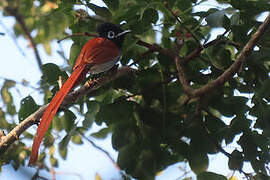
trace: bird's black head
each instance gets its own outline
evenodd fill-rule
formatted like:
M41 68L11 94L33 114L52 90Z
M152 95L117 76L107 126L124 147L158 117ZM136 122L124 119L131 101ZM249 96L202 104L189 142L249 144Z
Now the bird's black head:
M103 23L98 26L97 30L99 34L99 37L107 38L107 39L111 40L121 49L123 43L124 37L126 33L131 32L128 30L125 31L121 30L120 26L112 23Z

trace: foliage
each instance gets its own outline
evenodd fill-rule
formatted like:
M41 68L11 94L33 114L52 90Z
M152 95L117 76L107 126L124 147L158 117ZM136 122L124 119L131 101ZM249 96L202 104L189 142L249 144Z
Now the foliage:
M225 177L214 173L207 172L209 161L208 154L216 154L225 151L220 147L236 141L238 146L230 153L224 154L229 157L228 168L242 172L244 162L252 165L255 179L269 179L269 174L267 166L270 160L269 150L270 146L269 136L270 96L269 90L270 86L269 76L270 60L269 55L270 47L269 30L259 42L237 74L223 85L216 88L209 94L205 94L198 98L188 97L177 79L177 71L175 63L170 57L158 52L154 52L138 43L139 38L151 44L156 43L163 48L174 50L175 42L181 42L179 55L183 59L192 53L198 46L198 40L203 44L209 42L212 30L218 27L226 31L216 43L204 49L196 56L184 65L187 80L194 88L198 88L217 78L234 63L238 55L261 23L256 18L270 9L268 0L233 0L229 1L217 0L220 4L216 7L205 10L193 11L203 3L210 3L206 0L169 0L165 3L161 0L103 0L107 7L101 7L88 1L33 0L5 0L0 2L0 6L5 16L9 16L5 8L13 8L24 20L29 31L34 33L34 41L44 46L49 55L52 50L50 44L52 40L65 37L69 32L76 33L86 32L95 33L96 25L103 21L110 21L116 23L124 22L122 29L132 29L132 35L127 36L123 47L121 65L131 65L138 70L135 76L124 76L93 92L86 97L73 103L79 106L78 112L85 117L81 127L74 123L77 115L71 111L65 110L63 116L58 115L53 122L53 130L60 131L66 131L66 135L59 145L59 151L62 158L66 158L67 146L70 141L77 144L82 144L80 133L89 130L94 122L99 125L105 123L107 127L92 135L96 138L103 138L112 133L112 147L119 152L117 163L126 174L139 179L153 179L158 172L175 163L188 161L193 172L197 174L197 179L226 179ZM7 117L15 118L18 113L20 122L39 107L31 96L24 98L21 102L20 111L16 110L10 90L16 86L15 82L5 81L1 89L2 102L5 106L0 109L0 128L9 132L17 123L9 121ZM30 155L30 147L26 147L25 142L21 140L9 148L5 154L0 159L0 165L11 163L15 169L26 164L25 159ZM43 73L41 86L53 87L52 94L48 89L44 89L45 102L49 101L58 86L57 77L61 76L65 79L68 75L54 64L45 64L43 68ZM91 37L71 37L73 42L68 63L72 66L82 46ZM39 159L43 164L45 157L50 156L51 164L56 167L58 164L52 153L43 153ZM44 146L50 149L54 143L54 138L48 133L45 139ZM13 26L16 36L26 36L18 22ZM30 139L34 136L26 132L21 136ZM179 23L170 10L181 19L182 23ZM225 123L223 117L231 118L229 124ZM90 10L94 11L94 15L88 15Z

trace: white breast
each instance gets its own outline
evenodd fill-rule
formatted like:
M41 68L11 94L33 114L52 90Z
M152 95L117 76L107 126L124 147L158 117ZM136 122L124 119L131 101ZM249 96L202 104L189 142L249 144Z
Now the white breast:
M104 63L100 64L96 64L90 68L89 72L92 74L96 74L110 70L118 61L119 59L119 57L115 58L114 60Z

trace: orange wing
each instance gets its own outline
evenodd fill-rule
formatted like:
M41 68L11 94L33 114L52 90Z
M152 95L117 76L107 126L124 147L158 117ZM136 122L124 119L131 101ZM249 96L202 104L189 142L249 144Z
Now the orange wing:
M86 75L89 69L96 64L100 64L112 61L117 57L118 57L120 52L118 47L111 41L107 39L101 38L95 38L90 40L85 44L80 53L76 61L73 73L71 75L54 97L47 108L42 117L32 146L32 152L30 157L29 164L30 165L35 163L38 157L38 151L43 138L47 131L53 118L63 101L65 97L77 84L81 82Z
M108 62L116 58L120 55L120 51L118 47L110 40L103 38L95 38L86 42L86 43L82 49L79 56L78 57L75 64L74 69L83 61L84 61L88 64L100 64Z

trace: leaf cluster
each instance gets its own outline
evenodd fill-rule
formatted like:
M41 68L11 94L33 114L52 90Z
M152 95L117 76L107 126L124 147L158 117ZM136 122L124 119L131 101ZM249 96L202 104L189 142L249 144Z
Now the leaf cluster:
M119 152L116 164L127 174L139 179L154 179L157 173L178 162L188 162L191 169L196 175L198 179L226 179L226 177L214 173L206 172L209 165L209 154L223 153L229 158L228 166L231 170L243 172L243 164L248 163L253 167L255 179L269 179L267 165L270 160L269 152L270 144L269 137L270 97L269 88L270 48L269 29L251 53L237 74L223 85L218 86L210 93L194 98L187 95L182 85L177 79L178 72L174 61L171 56L139 44L140 40L172 52L178 46L180 59L184 59L199 48L200 52L186 62L183 67L187 81L193 89L201 87L211 81L216 79L234 63L238 55L261 23L257 18L265 12L269 11L269 2L265 0L233 0L229 1L217 0L217 7L196 11L194 9L203 5L208 0L169 0L165 2L160 0L103 0L107 7L101 7L88 1L39 1L16 4L17 0L12 0L7 3L0 3L0 7L7 6L16 7L23 16L28 27L31 32L36 32L34 38L37 43L43 45L50 54L50 42L57 37L64 37L70 30L73 34L85 32L93 33L100 22L107 21L118 23L122 23L122 29L132 29L132 35L127 36L122 49L121 65L130 66L137 69L136 75L124 76L74 102L75 111L65 110L54 118L52 128L58 132L65 131L66 135L59 144L59 150L61 157L65 159L68 151L67 146L70 141L76 144L83 144L80 134L88 131L94 123L101 126L104 122L106 127L91 135L96 138L104 138L112 133L112 147ZM0 109L0 128L11 130L5 117L18 113L21 121L39 107L30 96L25 98L21 101L20 109L17 113L9 89L13 86L6 81L1 89L2 101L7 109ZM45 90L45 102L49 101L54 93L58 90L58 77L67 78L67 73L54 64L47 64L43 66L42 86L54 87L52 91ZM74 36L68 63L72 66L82 46L90 37ZM55 139L48 133L45 139L44 146L50 149L49 155L53 166L58 166L57 160L53 156ZM204 46L213 39L211 32L217 28L222 28L225 33L219 35L213 43L208 46ZM18 156L11 156L10 149L0 163L18 162ZM21 150L24 145L21 141L12 149L20 154L24 152L28 156L30 151ZM226 152L222 147L236 141L237 145L232 153ZM14 31L18 36L23 34L18 24L14 24ZM83 117L82 126L75 123L76 117ZM47 153L39 159L41 163ZM90 15L87 11L92 11L95 15ZM231 120L225 122L225 117ZM23 161L14 166L18 167Z

